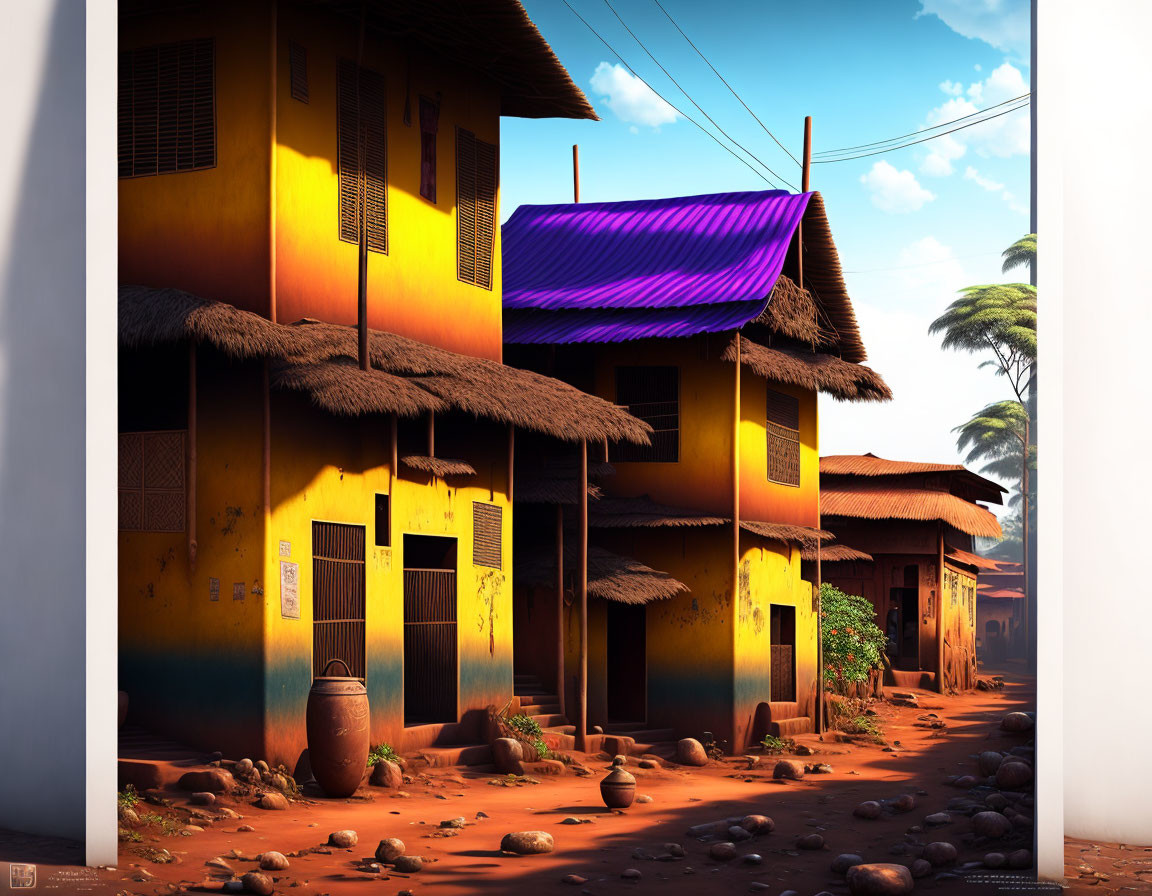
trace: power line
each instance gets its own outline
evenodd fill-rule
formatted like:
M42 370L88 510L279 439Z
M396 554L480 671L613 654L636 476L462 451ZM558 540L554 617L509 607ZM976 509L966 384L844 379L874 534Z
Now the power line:
M838 149L821 151L813 154L819 156L836 155L860 149L864 149L898 141L913 136L942 128L973 117L1022 99L1030 98L1030 94L1026 93L990 107L953 120L896 137L855 146L846 147Z
M662 5L659 0L654 0L655 5L659 8L692 48L708 66L733 95L780 148L798 165L802 167L802 163L776 137L758 117L737 92L726 80L699 49Z
M914 141L878 150L872 152L832 159L814 159L811 164L822 164L848 161L872 156L889 152L932 140L978 124L983 123L1026 107L1028 103L1026 102L1004 111L950 130Z
M610 0L602 0L632 38L678 89L700 112L712 125L732 143L753 159L775 177L799 193L799 188L789 182L767 165L753 153L728 134L691 96L659 61L633 31L629 27L612 5Z
M678 114L693 124L722 148L747 167L758 177L773 188L779 189L778 185L772 182L757 170L747 161L722 142L713 134L688 115L683 112L644 80L598 31L585 20L572 6L569 0L561 0L564 4L605 46L625 67L631 74L639 80Z

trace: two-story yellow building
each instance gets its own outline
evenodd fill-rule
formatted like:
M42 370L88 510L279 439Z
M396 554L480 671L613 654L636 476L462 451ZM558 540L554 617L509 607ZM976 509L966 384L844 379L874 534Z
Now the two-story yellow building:
M536 433L553 444L610 438L647 442L646 427L618 408L564 383L502 365L498 158L500 116L595 118L591 108L516 0L385 2L125 0L121 5L119 94L120 396L120 678L131 720L193 745L295 765L305 745L304 710L311 681L337 658L367 683L373 738L402 750L479 741L484 708L512 696L511 533L515 432ZM361 288L367 301L363 351L356 327Z
M811 731L817 704L817 622L812 584L801 578L801 551L815 548L820 533L817 392L845 400L886 400L891 394L879 375L861 364L865 354L819 193L757 192L519 208L504 226L505 338L507 360L566 380L628 409L654 428L651 447L608 443L606 459L616 472L599 483L605 496L588 507L596 545L667 574L686 588L643 603L589 600L588 722L649 739L710 733L736 751L765 736ZM576 628L572 623L565 689L573 688ZM797 230L803 224L803 289L798 284Z

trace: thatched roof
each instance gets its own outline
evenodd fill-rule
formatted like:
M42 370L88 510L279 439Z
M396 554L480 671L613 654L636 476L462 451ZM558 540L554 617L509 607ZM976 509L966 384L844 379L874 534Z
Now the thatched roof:
M975 568L979 570L994 570L998 569L996 561L955 547L945 543L945 557L955 561Z
M731 519L708 514L698 511L659 504L646 495L632 498L606 498L589 506L589 527L594 528L628 528L699 527L722 525L731 523Z
M838 355L845 361L855 363L863 362L867 357L851 301L844 281L838 253L833 239L822 196L819 192L813 192L803 218L804 285L812 294L823 310L828 327L834 332Z
M777 280L764 311L748 323L765 327L769 331L809 344L813 349L819 344L833 344L836 335L821 326L821 310L809 291L798 286L788 277L782 274Z
M274 388L302 392L309 395L315 405L332 414L344 416L360 416L368 414L396 414L407 417L448 409L444 402L409 381L374 368L363 372L354 358L338 357L331 360L317 363L277 363L271 371L271 384Z
M196 340L237 359L266 359L286 363L282 387L307 391L321 407L326 401L350 414L359 402L373 414L374 403L392 400L363 395L353 400L355 391L372 392L376 383L346 361L358 356L356 328L310 320L290 325L274 323L253 313L174 289L122 286L119 292L120 345L130 348ZM566 440L625 441L648 445L651 428L622 409L557 380L489 360L462 355L384 331L369 331L369 358L373 369L405 379L408 385L441 402L444 408ZM401 397L388 412L410 417L423 412L414 399L407 405ZM331 361L338 362L322 371L292 371L290 365L313 365ZM343 373L348 381L335 384Z
M864 476L881 476L920 473L962 471L965 467L959 464L949 464L890 460L878 457L870 452L862 455L829 455L820 457L820 474Z
M514 495L516 503L551 504L571 505L577 503L579 494L577 462L556 461L542 465L531 462L522 465L518 462L515 471L515 486ZM587 490L589 501L599 501L603 494L599 486L592 483L592 479L599 479L615 473L614 468L609 463L589 461L588 466L589 485Z
M833 545L821 545L820 552L821 563L850 562L857 561L870 562L874 559L871 555L845 545ZM801 549L801 560L807 562L815 562L817 558L817 551L814 546Z
M835 538L833 533L823 530L802 526L772 523L742 519L740 525L742 529L762 537L803 548L810 548L814 550L818 541L822 541L826 544Z
M868 367L826 354L807 352L789 348L768 348L742 336L739 354L741 363L754 373L767 379L808 389L827 393L840 400L851 401L890 400L893 395L881 376ZM722 354L722 359L733 363L736 359L736 340L732 339Z
M590 546L588 552L588 596L634 605L645 604L655 600L668 599L689 591L688 587L665 572L653 569L632 558L617 555L598 547ZM556 579L556 557L543 552L534 553L518 552L514 572L516 584L543 587L554 586ZM565 550L565 569L573 569L577 559L575 549Z
M1001 538L1002 532L995 515L981 505L970 502L947 491L924 488L891 488L882 482L858 481L832 487L821 486L821 509L826 521L830 517L881 520L897 519L901 520L942 521L973 536Z
M476 476L476 470L469 464L463 460L424 456L411 455L400 458L401 464L411 469L431 474L442 478L452 476Z

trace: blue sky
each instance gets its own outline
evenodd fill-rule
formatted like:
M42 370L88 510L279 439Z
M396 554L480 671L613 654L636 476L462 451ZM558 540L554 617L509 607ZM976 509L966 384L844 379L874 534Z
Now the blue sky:
M873 452L892 458L949 461L957 458L952 428L989 402L1010 397L1005 383L978 367L979 357L941 352L926 328L963 285L1002 281L1000 251L1029 230L1028 112L1020 111L918 146L842 163L813 165L811 186L823 194L872 365L886 377L897 397L887 405L846 405L821 397L821 453ZM968 114L1028 91L1028 0L810 0L804 3L660 0L669 13L776 136L799 158L805 114L813 116L813 152L883 140ZM601 116L601 122L504 119L502 130L502 215L505 219L521 204L571 201L571 144L580 144L582 201L599 201L771 188L764 181L650 93L560 0L523 0L530 15ZM611 0L626 23L715 121L784 178L799 185L799 168L768 136L687 44L652 0ZM569 0L647 83L687 114L712 128L634 41L602 0Z

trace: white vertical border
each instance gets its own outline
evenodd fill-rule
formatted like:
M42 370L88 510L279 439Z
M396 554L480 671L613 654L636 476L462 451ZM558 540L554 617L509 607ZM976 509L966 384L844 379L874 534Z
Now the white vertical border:
M1063 218L1063 134L1065 119L1064 71L1059 60L1066 46L1062 36L1065 8L1060 0L1036 3L1036 86L1037 130L1033 137L1037 153L1038 268L1037 272L1039 368L1042 380L1037 395L1037 413L1044 436L1042 453L1038 454L1037 660L1036 797L1036 859L1039 878L1058 881L1064 878L1064 750L1063 519L1063 486L1064 314L1062 269L1065 257Z
M115 865L117 861L116 771L117 755L117 473L117 268L116 87L117 5L107 0L88 0L86 12L86 127L87 131L86 194L86 467L86 717L85 852L87 865Z

